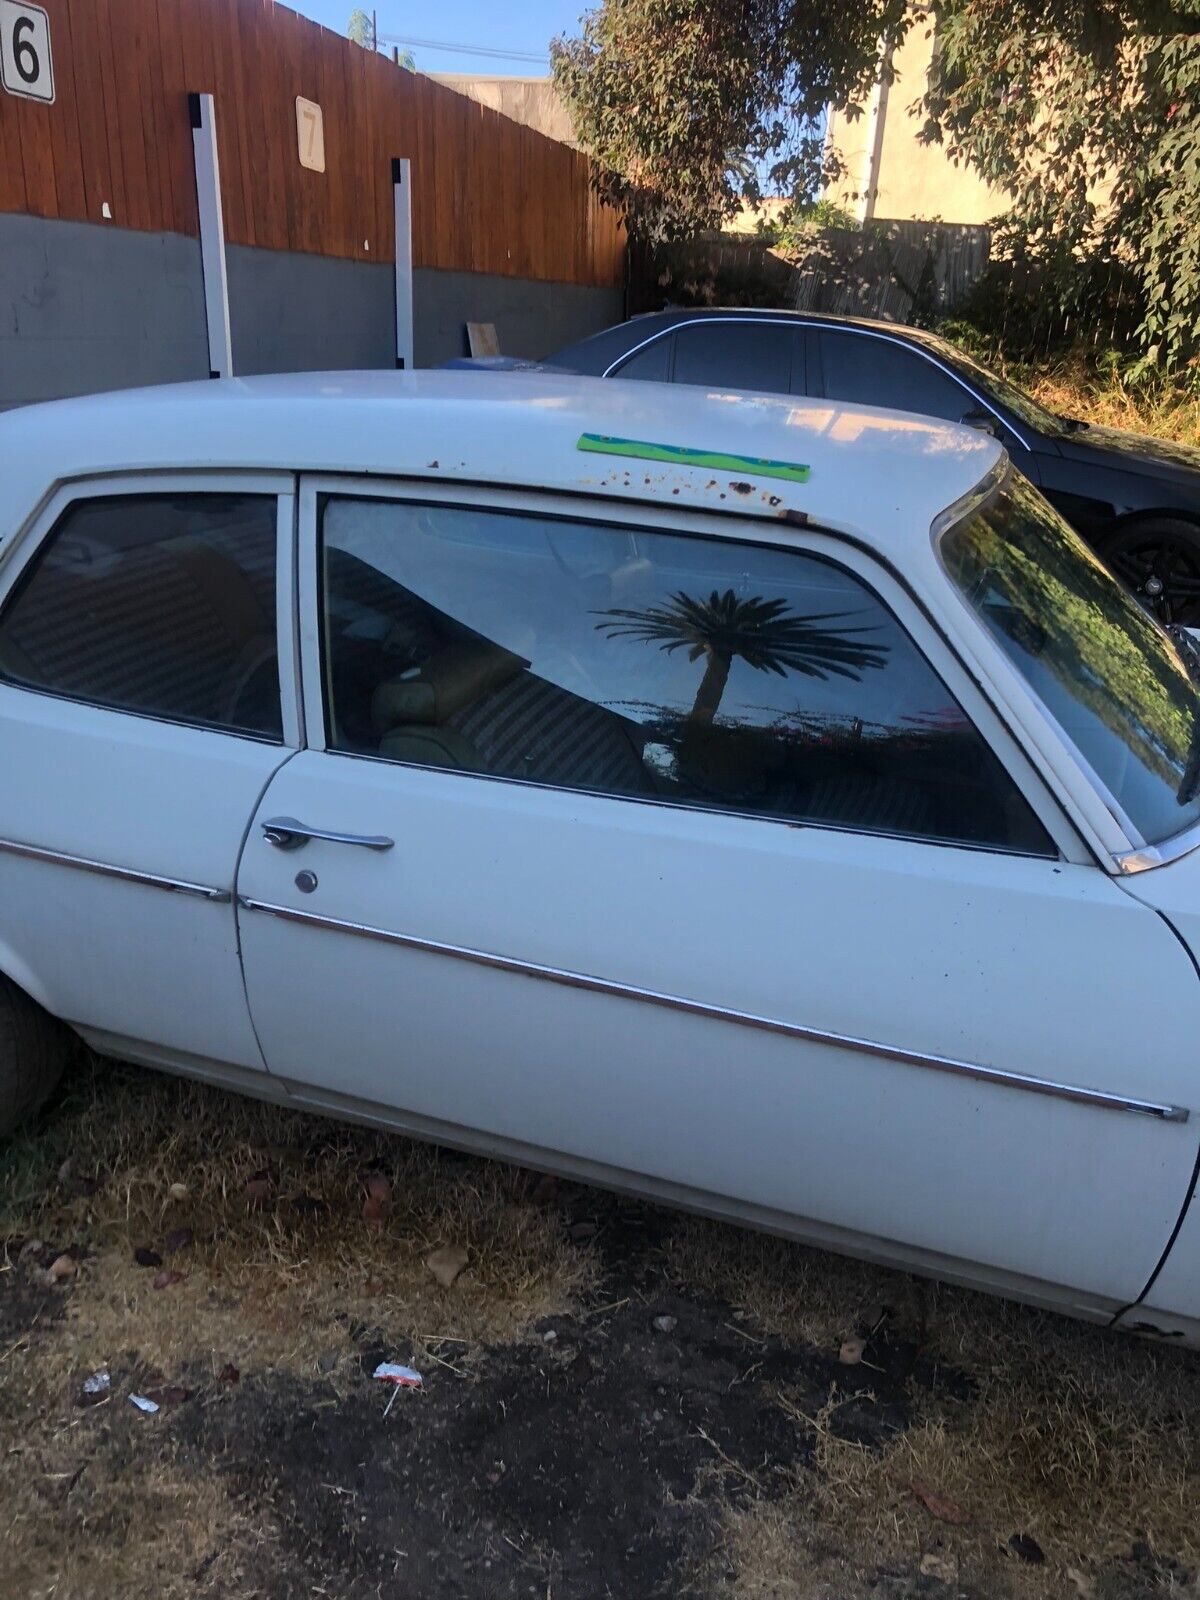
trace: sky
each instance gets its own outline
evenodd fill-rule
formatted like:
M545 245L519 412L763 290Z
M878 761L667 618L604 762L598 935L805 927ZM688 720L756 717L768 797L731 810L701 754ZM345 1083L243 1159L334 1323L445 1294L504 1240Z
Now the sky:
M495 0L440 0L439 5L415 7L400 0L376 0L377 23L381 44L387 36L538 56L538 60L508 59L490 55L459 53L419 43L410 45L418 69L425 71L515 75L541 75L549 72L548 41L558 33L575 34L580 13L590 7L587 0L527 0L519 7L498 6ZM293 8L338 33L345 33L347 19L357 2L370 14L371 0L286 0Z

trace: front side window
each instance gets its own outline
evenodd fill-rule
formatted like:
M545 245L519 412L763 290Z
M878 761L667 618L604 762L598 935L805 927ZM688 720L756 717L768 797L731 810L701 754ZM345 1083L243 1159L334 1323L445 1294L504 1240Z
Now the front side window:
M977 407L973 395L924 355L890 339L867 334L821 329L818 334L826 399L869 405L957 422Z
M339 751L534 783L926 839L1052 854L1045 835L1011 780L893 615L858 578L823 558L772 548L524 514L372 499L328 497L321 509L328 745Z
M282 736L275 612L277 502L272 496L156 493L78 501L65 512L20 580L0 615L0 677L10 683L101 706L280 740Z
M1132 598L1062 518L1022 476L1011 472L1001 489L982 506L942 534L939 550L949 575L1145 843L1158 843L1200 820L1200 697L1182 648Z

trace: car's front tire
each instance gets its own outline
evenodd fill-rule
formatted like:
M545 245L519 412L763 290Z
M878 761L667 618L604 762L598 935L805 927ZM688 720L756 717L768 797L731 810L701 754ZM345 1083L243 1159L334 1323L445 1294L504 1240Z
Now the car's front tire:
M0 973L0 1138L6 1137L41 1108L59 1081L70 1051L70 1036L67 1029Z
M1136 598L1164 624L1200 628L1200 527L1185 517L1162 514L1138 519L1121 524L1101 541L1097 551Z

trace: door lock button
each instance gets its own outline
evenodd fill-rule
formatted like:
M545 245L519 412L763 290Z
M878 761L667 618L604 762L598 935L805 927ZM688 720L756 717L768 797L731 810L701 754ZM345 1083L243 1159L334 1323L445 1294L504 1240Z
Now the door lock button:
M301 871L296 875L295 882L297 888L305 894L313 892L318 886L318 878L314 872L306 869Z

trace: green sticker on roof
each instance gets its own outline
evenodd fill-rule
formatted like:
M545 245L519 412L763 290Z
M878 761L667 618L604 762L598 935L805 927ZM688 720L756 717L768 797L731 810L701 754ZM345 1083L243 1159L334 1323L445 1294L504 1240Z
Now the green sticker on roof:
M807 482L812 469L807 465L708 450L658 444L649 442L585 433L577 440L577 450L714 470L743 473L801 483Z

